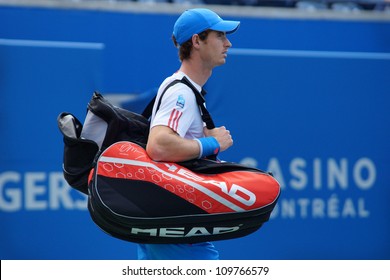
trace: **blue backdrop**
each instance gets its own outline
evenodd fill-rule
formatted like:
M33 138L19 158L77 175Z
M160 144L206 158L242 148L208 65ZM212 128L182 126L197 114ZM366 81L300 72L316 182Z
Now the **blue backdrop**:
M390 68L390 21L259 18L239 16L226 18L241 20L240 30L229 37L233 45L225 65L216 69L208 83L208 107L218 125L226 125L234 137L234 147L222 154L225 160L242 162L272 171L282 185L283 191L271 220L259 231L247 237L215 243L223 259L390 259L390 191L388 187L390 160L390 109L389 74ZM148 98L134 103L132 98L146 96L166 77L179 68L177 53L170 40L172 27L178 14L151 14L84 10L0 7L0 96L3 107L0 113L0 221L0 259L136 259L135 244L114 239L104 233L93 224L86 209L86 197L69 188L62 176L62 138L56 123L57 115L64 111L72 112L83 121L87 103L94 90L99 90L126 108L139 111Z

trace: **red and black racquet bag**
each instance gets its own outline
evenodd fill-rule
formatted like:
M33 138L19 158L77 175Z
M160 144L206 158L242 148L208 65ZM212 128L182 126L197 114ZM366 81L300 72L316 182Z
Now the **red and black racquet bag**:
M131 142L123 141L114 144L105 150L100 156L89 180L89 199L88 206L93 221L103 230L116 238L139 243L193 243L241 237L252 233L261 227L268 220L280 194L280 186L273 176L260 170L229 162L217 162L205 159L186 163L178 163L156 162L150 159L143 147Z
M72 114L64 112L59 115L57 121L64 140L64 151L63 170L66 181L74 188L88 195L88 209L93 220L99 227L112 236L120 239L138 243L193 243L242 237L256 231L268 220L280 194L280 186L271 174L257 169L230 162L219 162L209 159L203 159L177 163L155 162L150 159L145 150L149 129L149 119L154 102L152 100L141 115L114 106L98 93L94 94L88 105L88 111L84 125ZM188 85L193 90L202 114L202 119L210 129L215 126L204 104L204 98L186 79L173 81L167 88L180 82ZM87 137L88 131L93 133Z

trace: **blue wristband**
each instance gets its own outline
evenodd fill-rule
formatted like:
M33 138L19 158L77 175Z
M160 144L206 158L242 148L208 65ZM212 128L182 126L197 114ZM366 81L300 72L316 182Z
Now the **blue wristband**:
M220 146L217 140L213 137L206 137L202 138L196 139L198 142L200 147L200 151L199 158L207 157L208 156L213 155L217 155L218 154L220 150Z

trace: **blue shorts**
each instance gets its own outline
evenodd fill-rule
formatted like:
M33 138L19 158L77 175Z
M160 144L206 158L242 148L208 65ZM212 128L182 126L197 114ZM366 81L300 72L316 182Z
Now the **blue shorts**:
M212 243L208 242L202 242L204 243L188 244L138 244L138 259L141 260L219 260L219 254Z

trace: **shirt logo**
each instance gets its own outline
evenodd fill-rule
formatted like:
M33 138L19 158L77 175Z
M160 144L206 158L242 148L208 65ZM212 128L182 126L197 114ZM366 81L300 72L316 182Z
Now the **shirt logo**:
M177 100L176 105L177 106L181 108L184 108L185 102L185 100L183 96L181 95L179 95Z

